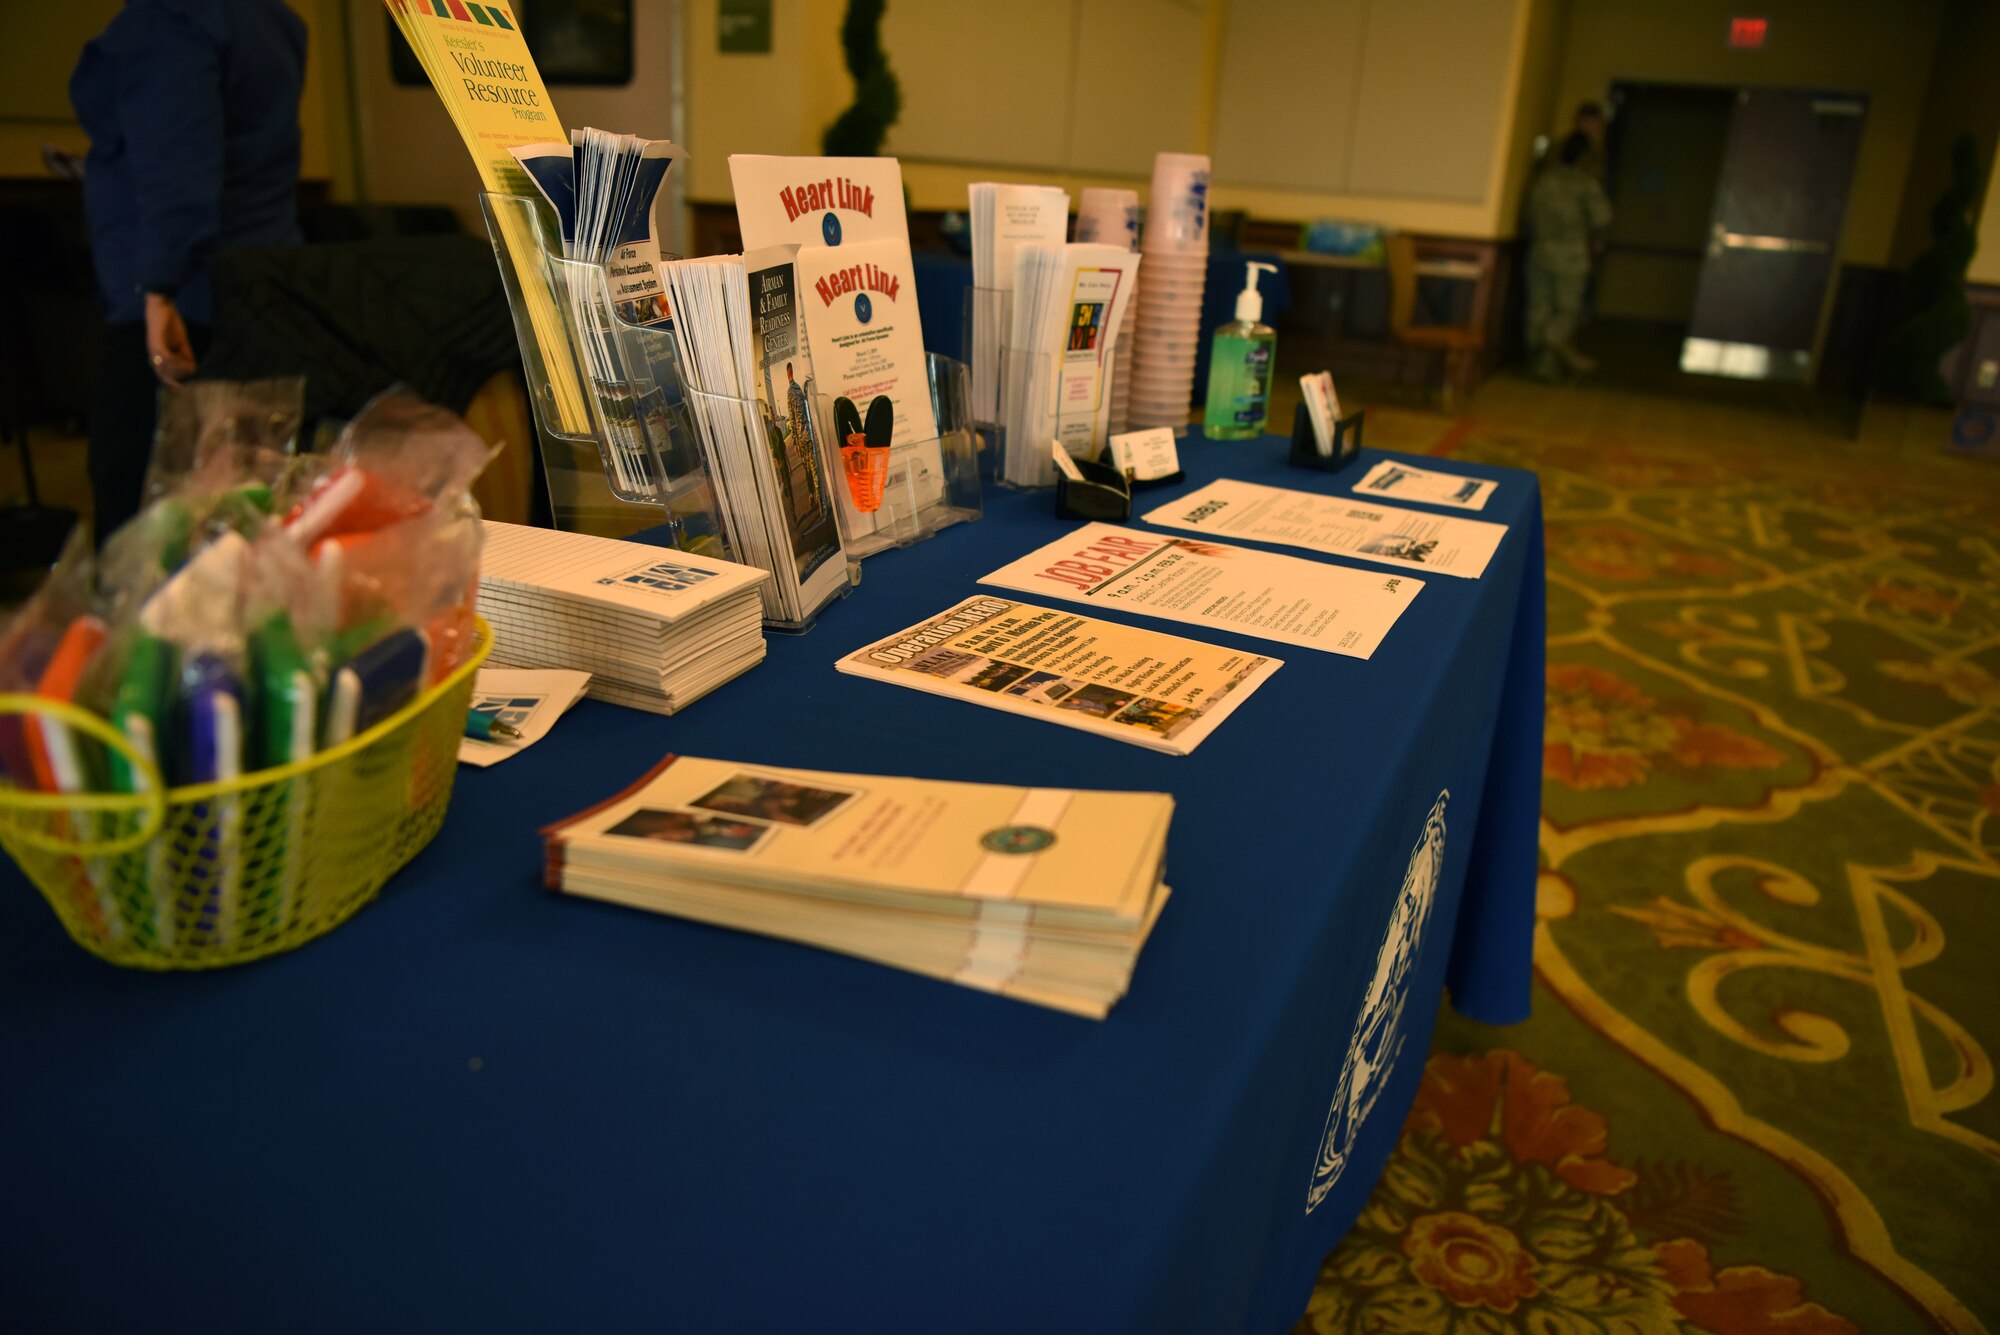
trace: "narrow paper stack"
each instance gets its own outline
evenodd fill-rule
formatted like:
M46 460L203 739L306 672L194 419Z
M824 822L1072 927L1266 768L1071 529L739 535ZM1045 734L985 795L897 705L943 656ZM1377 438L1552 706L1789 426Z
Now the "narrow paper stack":
M1056 474L1049 445L1054 441L1078 458L1096 459L1108 439L1118 330L1126 324L1142 257L1119 245L1076 243L1018 246L1001 412L1006 431L1001 480L1017 487L1053 486Z
M1189 421L1206 273L1209 214L1209 158L1201 155L1158 153L1142 242L1144 262L1135 315L1133 367L1127 426L1133 428L1182 425Z
M546 830L546 883L553 889L812 945L1081 1015L1102 1018L1127 989L1138 954L1169 893L1160 878L1173 800L1166 794L1037 789L750 766L671 755L625 793Z
M589 697L669 715L760 662L764 655L760 588L769 577L766 571L650 545L486 521L480 583L480 609L495 630L489 665L496 668L568 668L590 672Z
M1118 245L1137 251L1139 243L1138 200L1135 190L1088 188L1081 192L1074 241ZM1113 435L1127 430L1135 342L1130 329L1124 328L1115 331L1114 369L1108 430ZM1135 303L1128 303L1123 319L1132 320Z
M1016 250L1023 245L1061 245L1067 224L1070 196L1059 188L977 182L969 185L973 279L967 314L974 420L989 422L999 421L1003 347L1010 343Z
M767 620L792 625L805 621L848 586L848 572L828 480L816 445L810 399L813 388L812 363L801 336L795 246L776 246L746 255L725 255L667 262L659 267L672 296L673 328L691 421L718 476L721 518L733 557L772 574L762 593Z

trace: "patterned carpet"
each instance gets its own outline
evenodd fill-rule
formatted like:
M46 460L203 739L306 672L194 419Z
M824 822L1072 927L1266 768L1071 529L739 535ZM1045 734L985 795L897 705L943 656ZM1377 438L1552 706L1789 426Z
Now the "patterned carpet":
M2000 1117L1991 1055L2000 1044L2000 465L1938 457L1933 441L1889 423L1856 445L1767 413L1499 381L1484 389L1461 421L1371 412L1370 442L1528 468L1540 473L1547 506L1550 632L1535 1015L1524 1025L1497 1030L1446 1017L1401 1144L1354 1230L1328 1260L1300 1332L1829 1332L1980 1331L2000 1313Z

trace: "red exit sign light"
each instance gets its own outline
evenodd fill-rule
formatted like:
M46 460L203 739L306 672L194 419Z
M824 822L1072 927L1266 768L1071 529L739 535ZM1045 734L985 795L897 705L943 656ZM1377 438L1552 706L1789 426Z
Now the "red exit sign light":
M1733 49L1760 49L1764 46L1768 31L1768 20L1760 17L1733 17L1730 21L1728 44Z

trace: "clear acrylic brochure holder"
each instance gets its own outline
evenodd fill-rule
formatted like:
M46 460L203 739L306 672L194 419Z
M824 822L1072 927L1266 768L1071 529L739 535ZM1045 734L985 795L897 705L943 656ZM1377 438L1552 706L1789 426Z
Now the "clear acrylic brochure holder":
M936 354L926 354L926 386L938 435L886 448L886 461L871 456L871 448L841 440L835 422L835 398L820 391L813 398L823 470L835 485L843 543L854 558L921 541L954 524L977 520L984 514L979 460L980 442L972 420L969 371L964 363ZM873 498L870 472L880 474L879 499L872 510L862 508Z
M826 468L818 437L823 432L814 413L804 410L777 417L763 401L687 389L675 411L681 432L704 445L718 492L725 533L739 561L773 572L763 589L765 629L787 633L805 633L827 605L850 592L862 576L856 553L846 542L837 507L840 480ZM810 402L810 381L803 392Z
M688 428L670 334L663 329L631 324L616 313L601 267L562 259L552 214L543 202L522 197L482 192L480 199L514 321L555 525L561 529L622 538L663 524L677 549L735 560L720 520L718 493L699 440Z
M973 287L966 306L965 344L974 360L971 387L975 420L982 438L984 475L993 483L1009 489L1053 488L1058 477L1050 447L1060 440L1076 459L1098 460L1114 427L1111 410L1115 399L1117 362L1115 352L1094 357L1013 346L1013 291Z

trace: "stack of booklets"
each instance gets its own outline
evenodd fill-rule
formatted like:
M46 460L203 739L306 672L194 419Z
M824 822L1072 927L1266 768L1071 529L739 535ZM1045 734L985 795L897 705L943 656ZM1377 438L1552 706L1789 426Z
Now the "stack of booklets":
M766 617L775 623L800 624L849 586L848 564L812 405L813 363L801 333L795 246L782 244L752 253L667 262L661 268L676 314L673 333L691 419L718 477L723 528L734 557L773 575L762 588Z
M1100 1020L1127 990L1136 959L1170 892L1160 878L1173 801L1167 794L1012 787L765 767L672 755L624 793L545 830L547 883L553 889L808 944Z
M669 715L763 661L761 587L770 577L763 571L725 561L632 542L486 521L478 603L495 631L489 665L496 668L567 668L590 672L589 697Z

